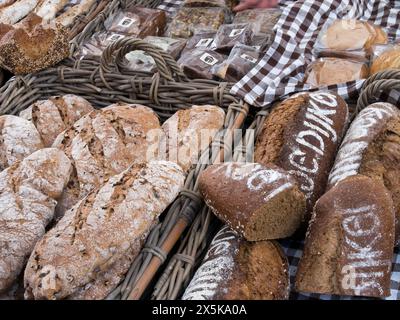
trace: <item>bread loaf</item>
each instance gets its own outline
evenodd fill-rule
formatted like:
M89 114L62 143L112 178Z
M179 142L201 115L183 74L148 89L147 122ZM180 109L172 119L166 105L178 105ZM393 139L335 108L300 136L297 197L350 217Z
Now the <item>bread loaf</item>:
M152 161L144 164L134 164L121 174L112 177L100 188L94 191L67 212L57 225L46 234L36 246L28 262L25 272L25 298L46 299L103 299L120 283L132 262L139 252L148 233L160 215L178 194L184 182L184 175L180 167L173 162L157 161Z
M20 117L33 122L39 133L45 146L47 147L51 146L58 135L71 126L84 115L94 110L90 103L83 98L71 94L60 97L52 97L46 100L42 100L38 101L20 113Z
M73 163L74 169L71 179L59 202L56 213L57 219L63 215L65 211L74 205L91 191L100 186L112 176L122 172L134 162L140 162L147 161L147 150L149 146L147 139L147 133L153 129L160 129L159 121L155 113L149 108L139 105L116 104L99 111L93 111L80 119L71 127L58 136L53 146L63 150Z
M299 264L296 279L296 290L302 292L377 297L384 297L390 295L390 277L394 238L394 215L392 199L387 190L381 182L362 175L358 175L344 179L319 199L315 207L305 245L304 252Z
M39 0L20 0L18 1L13 1L16 3L10 3L10 0L5 2L10 5L0 9L0 24L7 24L11 25L16 23L22 19L30 13L38 4Z
M225 226L214 238L208 251L201 265L193 277L182 298L184 300L283 300L288 299L289 289L288 262L277 243L268 241L254 242L248 242L239 237L235 232Z
M69 56L69 47L68 30L61 25L51 22L43 23L42 18L32 13L21 22L15 25L4 25L0 24L0 60L1 66L15 74L25 74L39 71L54 65Z
M348 108L345 102L339 96L326 92L300 94L286 100L273 110L264 123L263 129L257 140L255 148L255 162L262 164L273 163L292 174L298 182L300 189L307 197L308 213L312 210L314 202L324 193L329 173L333 164L336 152L343 136L348 119ZM307 222L310 215L306 214Z
M185 110L181 110L177 112L162 125L163 132L165 134L161 140L161 145L160 150L167 150L167 160L177 162L183 169L186 173L190 169L192 165L196 163L202 151L207 148L218 131L223 128L225 117L225 112L220 107L209 105L203 105L201 106L195 105L190 108Z
M400 46L394 46L393 48L384 52L375 59L372 64L370 70L370 74L373 75L381 71L387 70L390 69L400 69Z
M21 160L38 150L44 147L39 134L33 124L26 120L16 116L8 115L0 116L0 171L16 163L16 161Z
M35 244L45 233L45 228L53 217L56 202L67 182L71 171L71 163L62 151L52 148L39 150L0 173L0 292L5 290L10 286L20 273Z
M391 193L394 202L396 217L396 239L399 240L400 236L400 125L400 110L393 105L386 103L375 103L362 110L356 117L348 131L339 150L333 167L329 177L328 188L330 188L347 177L358 174L364 175L381 180Z
M207 205L213 210L214 214L249 241L255 241L285 238L291 236L301 224L306 208L306 200L304 195L299 189L295 179L286 172L273 165L264 166L259 164L249 163L224 163L210 166L200 174L199 189Z

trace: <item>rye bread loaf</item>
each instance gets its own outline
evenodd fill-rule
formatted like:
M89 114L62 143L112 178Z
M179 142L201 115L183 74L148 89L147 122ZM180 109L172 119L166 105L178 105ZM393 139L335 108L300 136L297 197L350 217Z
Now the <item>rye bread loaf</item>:
M343 99L332 93L322 91L314 93L305 93L299 94L286 100L276 107L266 119L262 131L257 140L255 148L255 162L262 164L272 163L287 171L295 177L298 182L301 191L306 195L308 212L305 216L306 223L309 219L314 203L324 193L328 177L335 158L336 152L346 128L348 120L348 107Z
M147 107L139 105L116 104L98 111L93 111L80 119L73 126L62 133L56 139L53 146L63 150L72 161L74 169L70 181L59 202L56 213L58 219L70 208L90 192L104 183L112 176L120 173L126 169L134 162L140 162L147 161L147 151L150 146L146 136L150 130L156 129L160 130L159 120L153 110Z
M186 172L196 163L202 151L208 147L216 133L224 127L225 113L222 108L211 105L194 105L190 108L185 110L179 110L162 125L164 135L161 140L161 145L160 150L165 150L166 160L178 163L182 168Z
M34 153L0 173L0 292L6 290L13 282L21 272L27 259L32 251L36 242L44 235L47 224L52 220L58 197L61 195L63 189L68 181L71 170L71 163L63 152L54 148L40 150Z
M68 95L52 97L46 100L42 100L38 101L20 113L20 117L30 121L34 124L40 135L45 146L48 147L52 145L57 136L72 125L83 116L94 110L91 104L85 99L75 95L70 94Z
M246 241L228 227L224 226L214 238L206 255L202 263L190 283L182 297L183 300L284 300L288 299L289 293L289 285L288 264L287 260L278 244L272 241L248 242Z
M390 278L394 239L394 213L392 200L390 194L380 181L361 175L357 175L346 178L321 197L316 204L307 236L303 255L300 261L296 278L296 290L302 292L359 296L382 297L390 295Z
M211 208L215 215L247 240L252 241L279 239L291 236L301 224L306 208L306 200L304 195L299 189L295 179L283 170L273 165L263 165L252 163L225 163L211 166L201 173L199 180L199 190L205 200L206 204Z
M146 237L151 228L157 221L158 217L177 196L184 182L184 175L182 169L173 162L159 161L151 161L147 163L134 164L121 174L112 177L100 188L92 192L65 214L58 224L46 234L36 246L27 264L24 281L26 290L25 297L31 299L103 299L118 285L128 270L133 260L137 256Z
M18 161L23 159L38 150L44 148L40 135L32 123L20 117L9 115L0 116L0 171L12 165Z
M400 110L393 105L386 103L375 103L362 110L352 123L345 137L336 157L335 163L330 174L328 182L328 189L347 177L358 174L365 175L382 181L392 195L395 209L396 225L396 230L395 235L397 244L400 237Z

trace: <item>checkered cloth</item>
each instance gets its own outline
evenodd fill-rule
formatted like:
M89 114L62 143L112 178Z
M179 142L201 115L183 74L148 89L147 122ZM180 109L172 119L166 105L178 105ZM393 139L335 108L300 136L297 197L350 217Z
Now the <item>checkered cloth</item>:
M297 270L297 266L302 255L303 241L289 240L280 241L280 242L285 253L288 258L289 263L289 267L290 281L292 286L291 290L290 299L295 300L312 300L316 299L325 300L366 300L371 298L354 297L346 296L325 295L315 294L302 294L298 293L293 290L293 286ZM400 249L396 247L394 254L392 266L391 287L391 296L385 299L388 300L400 300Z
M282 15L275 28L276 35L273 43L262 60L242 79L232 88L231 93L236 94L252 105L259 106L267 106L279 98L292 93L312 89L309 85L302 85L306 67L314 58L312 52L320 31L335 19L355 18L369 21L385 28L391 39L400 39L400 31L398 27L400 21L400 2L395 0L373 0L369 1L361 0L300 0L286 5L283 9ZM335 91L344 98L356 98L364 81L354 81L344 84L329 86L323 89Z

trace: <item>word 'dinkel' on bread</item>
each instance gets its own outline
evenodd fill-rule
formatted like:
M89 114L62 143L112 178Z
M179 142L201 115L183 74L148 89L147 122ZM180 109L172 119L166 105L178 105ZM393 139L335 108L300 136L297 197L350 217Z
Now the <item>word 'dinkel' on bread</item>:
M361 175L355 175L347 178L340 182L318 200L315 206L305 244L304 252L299 264L296 279L296 290L302 292L358 296L383 297L390 295L390 280L394 238L394 215L393 204L390 194L380 181Z
M62 151L53 148L39 150L0 173L0 292L8 289L21 272L27 259L31 253L36 243L45 233L45 228L52 219L57 202L69 178L71 171L71 162Z
M391 193L395 208L396 218L396 234L397 244L400 237L400 110L393 105L386 103L375 103L362 110L357 116L351 125L338 152L335 163L330 174L328 184L328 189L347 177L358 174L362 174L374 178L381 180Z
M224 163L210 166L200 174L199 189L207 205L211 208L215 215L244 237L247 241L254 241L278 239L289 237L295 232L300 225L306 210L306 200L304 195L299 189L295 179L283 170L273 165L263 165L252 163Z
M236 233L225 225L214 238L206 255L201 265L193 277L182 298L184 300L283 300L288 299L289 293L289 285L288 264L287 260L278 244L273 241L247 242Z
M306 195L308 209L310 213L315 202L323 193L325 189L329 173L333 164L336 152L345 130L348 120L348 107L344 100L336 95L328 92L301 93L286 100L274 109L265 121L262 131L258 138L255 148L255 162L263 164L272 163L287 171L297 179L301 191ZM305 220L309 220L310 214L307 214Z
M112 177L100 188L94 191L67 212L57 225L48 232L37 244L27 264L24 280L26 291L26 298L43 299L104 299L121 281L128 270L134 258L138 255L150 229L156 222L159 216L176 197L184 183L184 175L182 170L176 163L163 161L151 161L147 163L134 164L121 174Z

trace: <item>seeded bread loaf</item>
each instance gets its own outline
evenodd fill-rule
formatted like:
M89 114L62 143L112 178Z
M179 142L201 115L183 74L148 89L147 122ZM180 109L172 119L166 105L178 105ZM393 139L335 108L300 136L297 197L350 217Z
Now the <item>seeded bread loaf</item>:
M184 175L182 169L173 162L159 161L152 161L144 164L134 164L121 174L112 177L100 188L94 191L67 212L57 225L46 234L36 246L28 262L25 272L25 297L31 299L103 299L119 284L128 270L133 260L137 256L148 233L160 215L178 194L184 182Z
M71 94L60 97L56 96L45 100L38 101L20 113L20 117L33 122L39 133L46 148L47 147L51 146L58 135L71 126L84 115L94 110L90 103L86 100L80 97Z
M39 150L0 173L0 292L8 289L21 272L27 259L32 251L36 242L45 234L45 228L52 219L56 205L58 199L69 178L71 171L71 163L64 153L57 149L52 148Z
M161 141L162 146L160 150L167 150L167 160L177 162L183 169L186 173L190 169L192 165L196 163L202 151L208 147L212 139L219 130L223 128L225 116L225 112L220 107L209 105L205 105L199 106L195 105L188 109L178 111L163 124L162 128L165 135Z
M122 172L134 162L142 162L147 160L147 150L149 146L147 139L147 133L153 129L160 129L159 121L155 113L148 107L137 105L116 104L99 111L93 111L80 119L71 127L58 136L53 146L63 150L73 163L74 169L69 183L60 200L56 213L57 219L91 191L100 186L112 176Z
M400 236L400 129L400 110L393 105L386 103L375 103L362 110L356 117L346 135L336 157L335 163L330 174L328 184L328 189L347 177L358 174L365 175L382 181L389 191L391 193L395 208L396 222L396 238L398 243Z
M215 215L249 241L271 240L285 238L291 236L301 224L306 208L306 200L304 195L299 189L295 179L286 172L273 165L264 166L259 164L249 163L224 163L210 166L200 174L199 189L207 204L213 211Z
M248 242L241 238L228 227L225 225L215 237L201 265L193 277L182 298L184 300L284 300L288 299L289 293L289 285L288 264L287 260L278 244L270 241Z
M0 170L4 170L18 161L23 159L38 150L44 148L40 135L32 123L19 117L10 115L0 116Z
M296 290L302 292L377 297L384 297L390 295L390 278L394 239L394 213L392 200L390 194L381 182L362 175L348 177L340 182L319 199L316 204L306 241L303 255L299 264L296 279Z
M308 222L315 201L322 195L325 190L328 177L348 121L348 107L344 100L334 94L325 92L299 94L286 100L274 109L266 120L255 146L255 162L262 164L272 163L287 171L295 177L298 182L300 189L307 197L308 213L305 217Z

